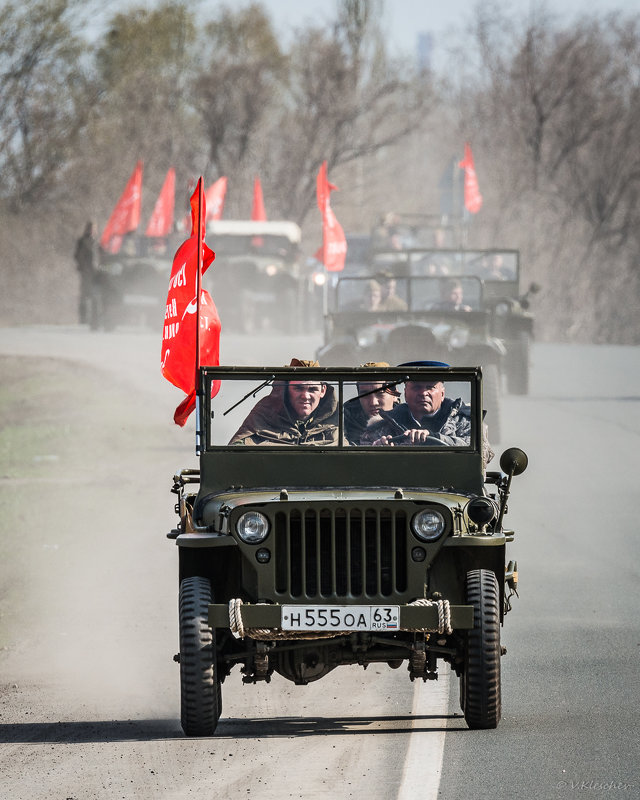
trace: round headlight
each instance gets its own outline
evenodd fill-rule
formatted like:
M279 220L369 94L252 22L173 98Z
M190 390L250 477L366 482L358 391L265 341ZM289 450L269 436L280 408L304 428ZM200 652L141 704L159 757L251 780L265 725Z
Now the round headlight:
M495 311L497 315L501 316L505 316L509 314L511 310L511 307L509 303L505 301L500 301L495 307Z
M469 340L469 331L465 328L456 328L450 333L449 343L452 348L457 349L466 347Z
M323 272L314 272L312 278L312 280L315 285L319 287L323 286L326 283L327 277Z
M445 526L445 521L443 515L437 511L429 509L421 511L414 515L411 521L411 527L415 535L420 539L424 541L432 541L438 538L444 530Z
M237 521L236 526L237 533L244 542L250 544L259 544L265 540L269 532L269 523L267 518L262 514L256 511L250 511L241 515Z

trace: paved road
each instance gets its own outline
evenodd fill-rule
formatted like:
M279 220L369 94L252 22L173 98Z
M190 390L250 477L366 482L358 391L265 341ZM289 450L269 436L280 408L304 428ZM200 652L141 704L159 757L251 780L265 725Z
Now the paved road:
M574 796L634 798L640 796L638 768L638 544L635 530L640 419L640 351L624 348L535 347L532 396L505 400L505 445L518 444L530 453L530 470L514 482L509 519L518 533L510 555L519 561L521 594L504 626L504 718L497 731L469 732L458 713L456 678L415 690L402 673L382 667L343 669L308 687L295 687L276 677L270 686L243 687L237 674L225 683L225 715L215 740L184 740L179 729L176 664L175 552L162 535L173 522L169 484L173 469L194 462L192 431L176 429L169 420L181 393L158 378L159 340L135 331L98 334L71 328L0 329L0 354L60 356L95 363L112 376L116 362L123 387L136 387L127 412L135 415L140 405L157 426L158 438L143 441L127 465L126 491L116 475L87 494L100 505L100 521L87 541L77 517L87 512L82 495L59 492L47 518L51 525L33 558L53 574L48 610L31 626L0 661L3 693L0 708L0 783L3 796L14 798L183 798L201 796L374 798L562 798ZM309 357L317 342L273 337L255 341L239 337L223 339L224 363L286 363L291 355ZM57 548L53 532L64 524L78 530L78 543L71 554Z

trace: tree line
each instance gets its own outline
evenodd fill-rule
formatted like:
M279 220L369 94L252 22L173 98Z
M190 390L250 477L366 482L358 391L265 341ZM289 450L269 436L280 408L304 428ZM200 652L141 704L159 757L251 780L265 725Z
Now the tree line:
M261 176L268 216L301 223L310 256L320 243L320 219L315 200L315 177L323 160L328 160L330 179L340 187L331 203L346 232L367 232L386 211L436 214L440 208L439 180L446 167L470 140L484 202L469 224L469 244L520 248L524 282L534 280L544 287L535 300L538 338L619 343L640 343L640 210L636 201L640 182L640 155L636 133L640 115L640 15L585 16L564 23L540 7L525 18L504 14L487 3L478 6L467 29L459 31L446 72L418 68L413 59L392 57L381 28L383 0L337 0L333 20L306 24L283 42L260 2L216 7L206 18L196 5L174 0L114 13L94 38L85 35L97 6L78 0L7 0L0 11L0 235L5 289L0 305L0 322L22 321L23 298L30 296L42 321L74 321L73 243L90 217L102 228L137 159L145 161L143 214L149 214L169 165L177 168L177 207L187 207L189 181L202 174L209 183L224 174L229 181L224 218L249 218L252 177Z

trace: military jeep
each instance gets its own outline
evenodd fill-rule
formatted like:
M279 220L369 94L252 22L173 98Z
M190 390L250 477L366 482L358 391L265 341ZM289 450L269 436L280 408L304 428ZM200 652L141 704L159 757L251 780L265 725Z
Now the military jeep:
M389 250L376 252L372 260L371 271L388 270L395 274L442 276L463 278L472 276L482 282L482 309L488 313L490 334L504 343L505 351L502 367L508 392L517 395L528 395L530 370L530 346L534 333L534 316L529 310L532 296L539 292L540 286L533 281L524 292L521 287L520 256L519 250L495 248L487 249L439 248L415 246L400 253Z
M436 680L443 661L460 677L460 703L470 728L496 728L501 714L501 658L500 629L517 587L517 565L506 561L506 546L515 535L503 525L512 477L527 468L526 454L515 447L503 452L499 471L486 471L482 416L482 376L480 368L407 367L399 368L268 368L202 367L200 373L197 431L198 469L184 469L173 478L179 524L167 535L178 545L180 650L181 722L186 736L209 736L215 732L222 710L222 685L237 666L245 683L269 682L274 672L300 686L322 679L341 665L384 663L395 669L404 667L408 680ZM392 445L346 445L344 404L359 401L358 383L377 381L392 388L408 381L445 382L447 396L461 398L469 416L470 434L452 447L433 437L417 446L399 442ZM331 400L337 433L331 445L228 444L253 407L279 393L286 398L291 381L320 384Z
M207 240L216 254L215 264L203 277L203 286L209 289L217 304L225 330L254 334L274 331L293 333L300 331L304 320L314 302L311 284L302 263L300 247L301 239L301 228L293 221L268 221L223 220L207 223Z
M338 280L324 324L324 344L317 350L316 357L323 366L338 366L381 361L396 364L412 360L417 353L427 353L429 358L453 365L478 364L483 367L485 408L494 443L501 442L501 377L506 350L503 341L492 334L492 314L487 310L483 282L476 275L453 278L449 276L406 275L399 268L396 273L387 270L368 277L342 278ZM457 305L449 299L454 283L461 296L461 303ZM377 305L372 300L372 292L384 293ZM393 297L384 294L389 283L393 283Z

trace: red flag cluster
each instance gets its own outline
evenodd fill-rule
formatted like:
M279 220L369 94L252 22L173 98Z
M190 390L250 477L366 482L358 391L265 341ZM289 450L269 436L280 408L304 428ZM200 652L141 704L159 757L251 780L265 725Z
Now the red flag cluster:
M466 142L465 147L463 160L459 162L459 167L464 170L464 203L465 207L470 213L475 214L479 211L482 205L482 195L480 194L473 156L470 145Z
M161 370L164 377L187 394L175 411L174 421L182 427L195 406L197 372L200 364L214 366L219 365L219 347L221 324L216 307L209 293L201 288L201 276L215 259L215 253L204 243L206 214L206 203L201 177L191 200L191 235L180 247L174 256L167 298L161 355Z
M145 233L146 237L165 237L169 235L173 228L175 197L175 170L172 166L168 171L163 185L155 205Z
M143 161L138 161L134 170L104 229L100 241L101 246L106 252L117 253L120 249L124 235L137 229L140 221L142 187Z
M323 243L316 256L324 265L327 271L343 271L347 247L345 236L342 228L330 206L330 193L338 188L328 181L327 170L327 163L325 159L318 173L316 183L317 203L322 215L323 227Z

